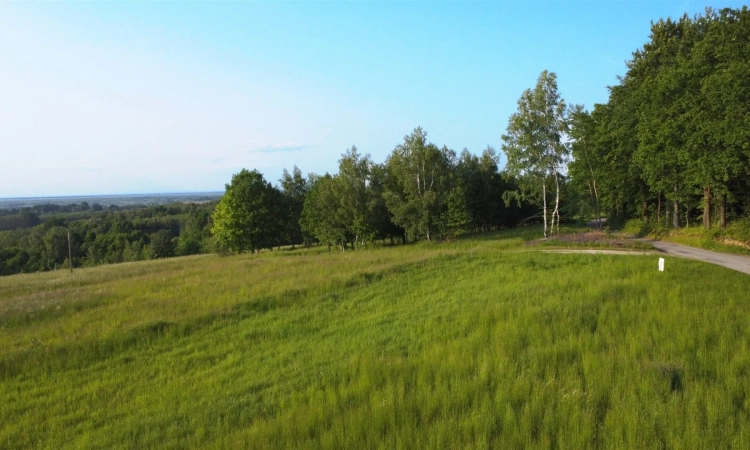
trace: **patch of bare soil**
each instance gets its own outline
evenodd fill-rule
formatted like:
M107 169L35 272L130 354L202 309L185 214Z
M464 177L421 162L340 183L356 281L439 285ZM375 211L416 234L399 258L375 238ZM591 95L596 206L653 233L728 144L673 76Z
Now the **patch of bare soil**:
M547 250L540 250L541 252L548 253L575 254L598 254L621 255L649 255L657 253L653 251L622 250L598 249L549 249Z
M589 246L619 248L633 248L635 243L631 240L621 236L617 236L597 230L584 232L578 233L556 235L541 239L530 241L526 245L533 246L539 245L552 246L559 244L563 246L572 244L576 244L584 246Z

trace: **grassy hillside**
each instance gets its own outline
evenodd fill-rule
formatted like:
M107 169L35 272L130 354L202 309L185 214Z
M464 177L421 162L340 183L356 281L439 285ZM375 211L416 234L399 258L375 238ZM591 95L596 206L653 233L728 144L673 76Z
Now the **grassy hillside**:
M525 245L529 230L485 235L442 245L418 245L334 254L302 250L223 258L210 255L102 267L0 278L0 448L17 448L745 448L750 439L750 276L694 261L667 258L666 272L658 273L656 256L549 254Z

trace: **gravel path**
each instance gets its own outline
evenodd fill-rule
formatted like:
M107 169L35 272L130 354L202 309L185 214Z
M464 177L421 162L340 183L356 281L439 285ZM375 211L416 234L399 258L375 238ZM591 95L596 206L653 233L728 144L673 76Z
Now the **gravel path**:
M750 256L729 254L711 251L674 243L649 239L637 239L650 244L658 250L669 255L697 260L718 265L750 275ZM597 222L593 221L586 223L591 228L596 228ZM606 219L600 219L602 224L606 224Z
M541 252L546 253L576 254L597 254L620 255L655 255L660 253L653 251L622 250L597 249L551 249L547 250L541 250Z
M655 240L645 239L638 239L652 245L657 249L669 255L699 260L705 262L720 265L743 273L750 274L750 256L745 256L722 253L691 247L679 244Z

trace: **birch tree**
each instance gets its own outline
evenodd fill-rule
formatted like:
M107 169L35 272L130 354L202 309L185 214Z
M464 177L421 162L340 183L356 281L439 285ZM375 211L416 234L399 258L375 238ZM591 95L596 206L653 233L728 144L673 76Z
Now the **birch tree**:
M507 157L506 170L511 174L518 177L520 189L515 195L519 199L541 202L544 225L544 236L548 237L548 229L553 233L556 225L559 233L560 177L568 158L569 150L564 140L567 126L566 104L558 92L555 72L542 71L533 90L527 89L518 101L518 111L510 117L506 133L501 137L504 143L502 148ZM548 196L549 184L554 188L554 206L548 222Z
M427 134L419 126L411 134L404 137L404 142L396 147L386 161L386 167L393 181L387 188L385 194L386 204L393 215L394 223L404 228L410 238L425 237L429 242L440 229L440 223L449 190L449 173L450 159L456 157L447 148L441 150L435 145L426 141Z
M337 183L332 175L326 174L324 176L314 178L309 191L305 199L301 215L300 224L303 231L316 238L319 242L328 246L329 254L333 245L338 247L341 251L345 250L348 239L347 232L347 226L340 204L340 196L337 190Z
M371 194L370 186L371 176L371 170L373 163L369 154L361 155L355 146L351 146L341 157L339 161L339 173L334 177L336 190L342 217L346 224L347 230L353 237L352 249L359 245L363 245L372 240L375 234L371 208L372 204L369 199Z

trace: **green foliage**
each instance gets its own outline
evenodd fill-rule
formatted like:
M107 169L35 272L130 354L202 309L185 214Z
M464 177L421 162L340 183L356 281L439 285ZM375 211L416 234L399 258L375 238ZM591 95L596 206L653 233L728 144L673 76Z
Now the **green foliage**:
M326 244L329 248L334 245L338 246L343 250L346 244L350 242L351 236L347 234L347 222L340 207L340 201L336 180L327 173L325 176L318 178L313 181L311 189L305 200L300 223L303 231L314 237L320 242Z
M176 245L170 230L161 230L154 234L151 239L150 250L151 257L152 259L171 257L175 256L175 251Z
M748 300L736 293L750 291L750 279L746 275L694 261L668 257L665 273L658 272L653 256L550 254L528 250L524 242L540 233L539 227L524 227L509 232L485 234L437 246L421 244L325 255L318 249L221 257L208 255L84 269L0 278L0 446L11 448L517 448L745 448L750 432L747 375L750 370Z
M385 163L391 181L386 187L385 197L387 206L393 216L393 222L403 228L410 239L417 240L423 238L429 241L433 239L442 227L445 219L442 215L445 209L447 197L450 190L451 162L455 157L447 148L440 149L434 144L426 142L427 133L419 126L411 134L404 137L404 142L395 148Z
M68 257L68 230L61 226L56 225L49 228L44 236L43 240L44 244L43 253L45 256L45 264L47 268L53 269L57 266L61 265Z
M187 220L180 233L176 247L176 254L182 256L211 252L211 247L206 245L206 241L211 237L210 231L211 225L211 214L207 209L201 210L194 210L190 212Z
M8 214L0 215L0 230L13 230L19 228L30 228L40 224L41 221L38 215L32 211L25 211L14 214Z
M300 224L305 198L309 191L310 187L310 182L302 176L301 170L295 165L291 174L285 169L280 180L282 195L280 209L281 211L280 226L283 231L282 235L284 240L293 245L310 239L303 236Z
M668 211L674 228L702 218L704 227L709 228L718 221L712 218L718 202L719 224L723 229L726 216L746 214L750 205L744 198L748 187L750 126L748 107L750 100L750 9L706 10L705 14L691 18L685 15L677 20L667 19L652 23L650 39L628 64L628 73L611 89L608 104L595 106L589 118L582 112L573 123L574 161L570 168L574 183L579 190L592 190L591 181L596 179L608 216L640 217L645 220L661 219ZM698 217L694 211L701 210Z
M177 237L177 254L181 255L213 251L210 230L210 212L215 205L208 203L198 204L173 204L131 209L115 212L104 211L92 212L82 218L78 207L74 212L44 218L42 223L34 227L0 232L0 274L7 275L15 273L44 271L58 269L69 264L67 234L69 229L71 240L70 244L74 268L129 261L138 261L151 258L151 239L157 233L163 230Z
M244 169L237 174L233 175L231 183L226 186L226 192L213 212L213 226L211 230L219 247L231 253L251 252L272 246L272 239L277 223L274 207L280 195L278 191L266 181L261 173L256 170L250 171Z
M459 182L454 185L448 196L446 217L447 235L456 237L468 233L468 228L472 221L472 219L466 199L466 192L463 186L463 183Z
M349 236L353 246L365 244L373 240L375 233L371 198L374 192L370 189L372 162L369 154L363 155L359 153L354 145L344 153L339 161L339 172L334 178L334 183L338 204L338 211L345 229L345 234Z

